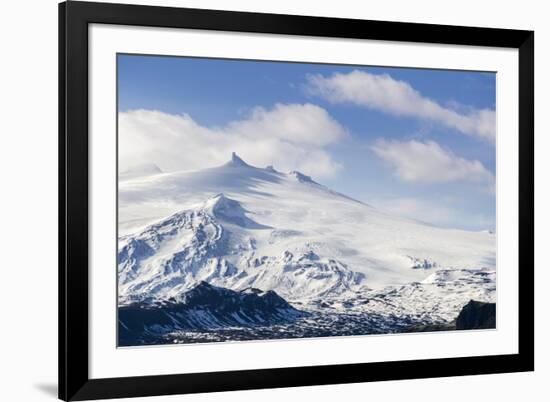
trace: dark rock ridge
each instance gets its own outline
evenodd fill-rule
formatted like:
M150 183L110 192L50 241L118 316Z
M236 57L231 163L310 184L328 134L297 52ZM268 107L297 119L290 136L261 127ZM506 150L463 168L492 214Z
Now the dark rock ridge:
M180 295L176 298L148 303L140 302L118 307L118 314L119 346L125 346L142 344L155 343L154 339L173 331L211 330L225 328L262 326L289 323L308 314L296 309L273 291L262 291L258 289L251 288L240 291L236 291L211 285L205 282L201 282L194 288Z
M461 310L456 319L453 322L414 325L405 329L403 332L429 332L455 330L489 329L496 329L496 304L470 300Z
M464 306L456 320L456 330L485 329L496 328L496 303L488 303L470 300L470 302Z

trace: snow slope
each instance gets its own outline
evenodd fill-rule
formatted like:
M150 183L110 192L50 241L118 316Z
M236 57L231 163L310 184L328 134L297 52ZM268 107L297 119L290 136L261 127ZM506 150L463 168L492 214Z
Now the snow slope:
M119 294L121 303L148 298L162 298L173 297L203 281L225 288L240 290L250 287L275 291L287 300L293 301L352 294L430 280L436 272L494 271L496 239L492 233L443 229L405 218L393 216L331 190L299 172L281 173L270 166L264 169L251 166L234 154L230 161L219 167L192 172L158 173L119 182Z
M157 165L153 164L141 164L143 165L134 166L123 171L119 172L119 180L122 181L135 178L147 176L154 175L162 173L161 169Z

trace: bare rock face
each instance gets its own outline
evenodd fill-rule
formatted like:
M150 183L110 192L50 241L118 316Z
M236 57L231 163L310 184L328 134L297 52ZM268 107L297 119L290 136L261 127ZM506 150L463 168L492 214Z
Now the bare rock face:
M404 329L402 332L427 332L444 331L461 330L484 329L491 329L496 328L496 304L471 300L461 309L459 314L455 320L449 322L426 324L416 324Z
M470 300L470 302L464 306L456 320L456 330L485 329L496 328L496 303L488 303Z
M150 303L139 302L120 307L118 311L119 335L119 346L125 346L139 344L152 344L159 343L159 338L172 331L204 331L227 328L240 327L254 327L290 323L308 314L293 307L273 291L264 291L253 288L237 291L214 286L205 282L200 282L197 286L183 293L177 297Z

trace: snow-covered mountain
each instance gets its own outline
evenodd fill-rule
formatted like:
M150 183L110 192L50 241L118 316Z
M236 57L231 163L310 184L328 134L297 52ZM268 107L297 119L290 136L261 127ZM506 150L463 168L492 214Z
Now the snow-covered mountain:
M355 298L359 295L383 289L400 289L416 282L439 280L446 275L454 278L468 272L491 272L495 270L495 235L491 233L444 229L420 222L391 215L325 187L300 172L281 173L272 167L262 168L250 166L234 153L230 161L219 167L192 172L156 173L147 170L147 175L119 182L119 303L124 304L147 299L164 299L175 297L204 281L213 285L238 291L253 287L264 291L273 290L290 302L305 302L322 298ZM465 286L459 304L468 302L469 290Z

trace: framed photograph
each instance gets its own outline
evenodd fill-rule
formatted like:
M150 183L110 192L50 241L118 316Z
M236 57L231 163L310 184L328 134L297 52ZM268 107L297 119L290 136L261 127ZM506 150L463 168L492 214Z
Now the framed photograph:
M59 178L60 182L59 323L59 397L65 401L527 371L534 370L534 255L533 246L534 32L527 31L69 1L59 5Z

